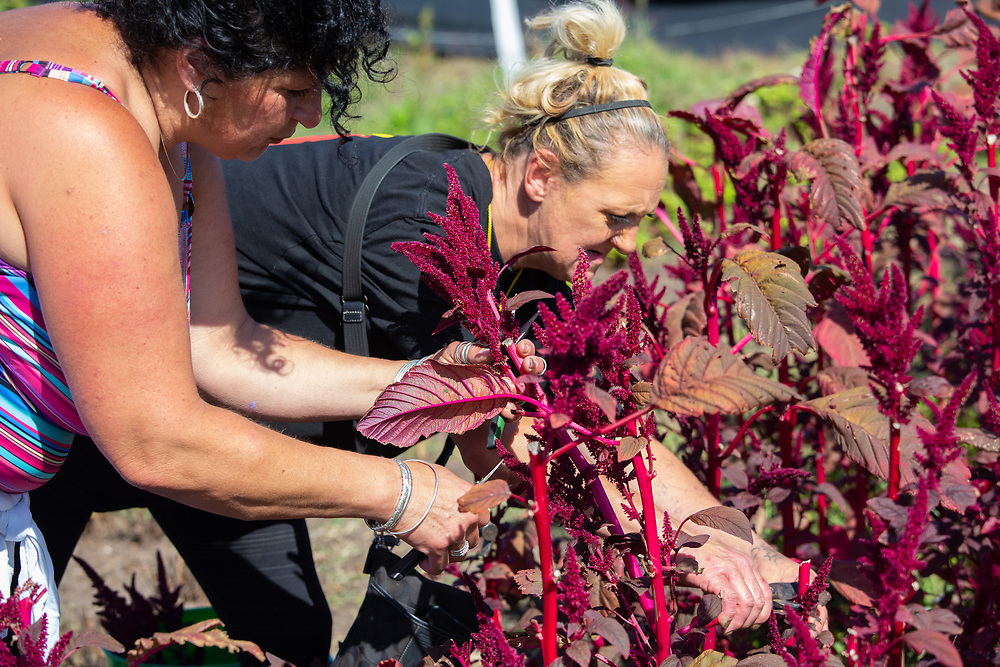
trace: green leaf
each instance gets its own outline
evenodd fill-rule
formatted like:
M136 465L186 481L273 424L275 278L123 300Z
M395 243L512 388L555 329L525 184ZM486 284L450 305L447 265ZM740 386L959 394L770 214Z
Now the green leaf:
M732 286L737 312L747 324L755 340L772 348L773 360L784 359L792 347L803 353L816 346L805 309L817 305L804 280L797 264L780 254L764 251L756 246L748 246L729 259L722 260L722 280L726 282L736 281Z
M652 388L652 401L656 405L675 414L696 417L706 414L729 414L742 413L774 401L789 401L800 397L796 391L782 384L757 375L739 358L727 349L714 347L705 338L688 338L673 347L658 369Z

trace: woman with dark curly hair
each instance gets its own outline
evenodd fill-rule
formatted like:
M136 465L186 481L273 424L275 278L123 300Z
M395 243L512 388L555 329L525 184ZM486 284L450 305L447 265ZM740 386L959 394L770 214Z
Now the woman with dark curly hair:
M0 570L6 592L29 578L47 591L32 617L47 613L52 638L58 603L46 548L30 517L26 492L40 486L60 468L74 434L88 434L125 480L135 486L205 510L242 519L362 516L428 554L423 566L434 574L447 566L450 552L478 542L478 524L488 517L458 511L457 500L471 485L441 467L401 463L308 444L261 426L247 416L282 422L358 418L409 363L351 357L256 323L246 314L238 288L235 250L218 158L253 159L303 125L310 128L321 122L321 89L333 96L332 120L338 131L361 74L378 79L388 40L378 0L103 0L97 4L60 3L0 13L0 75L0 116L0 526L4 526ZM455 363L455 344L435 356ZM488 353L479 349L471 361L488 361Z

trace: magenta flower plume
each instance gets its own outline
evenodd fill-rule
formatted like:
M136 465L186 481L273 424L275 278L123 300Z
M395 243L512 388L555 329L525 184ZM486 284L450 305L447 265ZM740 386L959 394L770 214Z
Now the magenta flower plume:
M566 549L561 576L558 581L557 586L560 609L567 623L581 625L581 634L584 615L590 608L587 584L576 553L572 544L568 544ZM577 638L571 636L571 640Z
M973 181L976 168L975 158L978 142L978 135L975 128L976 122L976 115L967 118L950 104L939 92L931 90L931 95L942 112L943 121L939 130L943 136L950 140L949 147L954 150L958 159L958 168L964 179L970 183Z
M1000 92L1000 44L984 20L967 8L963 8L969 19L976 25L978 32L976 55L978 70L960 73L973 90L974 105L978 114L990 129L995 125L997 112L997 99Z
M474 200L463 193L455 171L450 165L444 164L448 174L449 190L445 215L428 214L442 229L445 235L425 234L426 242L398 242L392 244L392 249L407 256L421 271L422 280L449 302L455 304L455 313L460 314L465 325L477 340L490 348L497 360L501 358L501 340L516 337L517 326L512 315L505 311L505 296L494 297L500 268L492 259L486 237L479 220L479 210Z
M44 614L34 625L30 621L30 609L38 602L43 590L36 583L29 581L18 587L9 596L0 600L0 625L9 635L0 644L0 667L55 667L63 662L67 648L72 637L72 632L65 633L54 644L51 650L47 650L48 620Z
M845 264L853 279L852 285L841 288L836 297L849 314L870 361L867 367L884 391L876 391L882 412L900 423L906 423L914 405L901 401L904 388L911 379L907 372L921 344L915 334L924 309L918 308L911 318L906 311L908 297L906 284L902 274L895 265L891 265L884 273L880 288L876 289L871 275L860 259L846 243L838 241Z
M487 603L475 581L468 575L463 573L462 577L472 595L478 622L478 630L472 634L472 642L479 651L483 667L523 667L525 663L525 658L514 650L507 641L503 633L494 622L493 611Z

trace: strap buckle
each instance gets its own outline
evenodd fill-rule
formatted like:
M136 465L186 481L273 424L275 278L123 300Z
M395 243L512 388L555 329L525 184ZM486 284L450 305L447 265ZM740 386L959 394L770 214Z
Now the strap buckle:
M345 323L363 323L367 312L367 298L363 297L361 300L353 299L349 300L341 296L342 308L342 321Z

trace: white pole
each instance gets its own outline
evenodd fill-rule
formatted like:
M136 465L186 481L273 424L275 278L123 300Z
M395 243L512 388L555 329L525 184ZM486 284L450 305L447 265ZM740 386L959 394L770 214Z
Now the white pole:
M490 0L494 38L498 61L502 71L506 75L526 60L524 39L516 0Z

